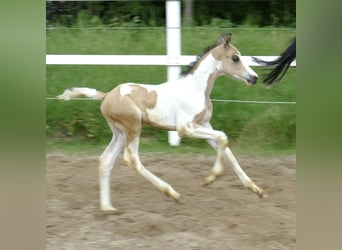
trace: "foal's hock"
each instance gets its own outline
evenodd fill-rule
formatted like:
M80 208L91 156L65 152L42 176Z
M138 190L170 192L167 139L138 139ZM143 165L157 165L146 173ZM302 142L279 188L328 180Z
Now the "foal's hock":
M106 93L89 88L73 88L65 90L58 98L68 100L82 95L88 97L102 100L101 111L113 133L111 141L99 158L100 206L103 211L116 210L112 205L110 191L110 173L119 154L124 151L123 155L125 162L148 180L161 191L178 202L181 196L173 187L146 169L140 160L138 151L142 122L158 129L169 130L176 130L181 137L188 137L204 139L217 151L216 159L210 174L205 180L205 186L211 183L222 174L225 156L229 160L233 168L245 187L253 191L261 198L265 197L264 191L260 188L248 177L239 164L228 146L228 138L224 132L213 129L210 123L212 112L212 104L210 96L216 78L222 75L229 75L246 83L249 87L257 82L258 76L249 66L243 63L240 53L231 43L231 34L220 36L219 42L207 48L203 53L181 76L178 80L170 81L156 85L133 83L123 83Z

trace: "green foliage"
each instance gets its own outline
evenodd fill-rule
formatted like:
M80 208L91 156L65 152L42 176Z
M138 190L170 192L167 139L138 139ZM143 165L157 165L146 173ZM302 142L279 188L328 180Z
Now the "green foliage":
M212 27L222 27L227 28L233 27L237 26L235 25L228 19L216 18L212 18L209 25L207 25L205 26Z
M270 148L276 148L280 149L290 147L296 144L296 140L296 119L295 121L296 113L294 107L288 106L273 106L249 120L245 125L240 135L239 141L239 145L243 147L261 147L259 146Z
M151 26L165 26L165 1L136 1L131 0L127 1L47 1L46 6L47 25L52 26L78 27L80 19L88 24L92 27L97 23L112 27L132 25ZM220 20L226 20L234 26L248 23L250 25L262 27L271 25L278 26L288 26L295 27L296 11L296 0L291 0L281 1L277 0L265 1L235 1L209 0L203 1L195 0L193 3L193 22L194 26L201 26L219 24L215 27L226 27L226 23ZM184 8L186 1L182 1L182 8ZM94 16L97 19L88 23ZM86 18L89 14L90 18Z
M102 22L101 20L98 16L92 15L91 14L88 10L82 10L78 12L78 14L76 23L76 27L79 28L99 27L102 26Z
M95 23L99 23L97 27L101 27L100 23L108 27L117 27L121 26L126 27L131 25L136 26L140 25L147 26L161 26L165 25L165 3L162 1L64 1L66 2L58 1L47 1L46 8L46 17L48 26L80 27L79 25L80 20L86 23L82 23L81 27L94 27ZM88 20L92 19L95 18L90 24ZM91 26L83 26L85 24L89 25Z
M235 103L213 102L214 108L212 123L214 128L225 131L233 145L239 145L243 148L253 146L258 147L295 148L296 113L294 105ZM48 30L46 34L46 54L166 54L165 29L141 30L117 30L113 29L95 30ZM71 65L46 65L46 97L53 97L63 92L68 87L91 87L104 91L108 91L117 85L124 82L134 82L156 84L166 81L166 67L162 66L93 66ZM100 112L100 101L66 101L46 100L46 130L49 140L76 141L80 143L106 145L109 141L112 134ZM190 55L200 54L204 48L216 41L221 33L233 32L232 43L240 50L243 55L277 55L287 46L289 41L296 34L294 30L258 29L254 30L218 28L202 27L182 30L182 53ZM271 89L266 89L261 82L250 88L243 83L226 77L218 77L211 98L216 99L250 100L269 101L296 101L296 69L291 68L280 84ZM144 126L142 137L142 145L148 145L155 141L167 146L167 132L157 130ZM184 139L181 143L187 147L206 147L204 140ZM253 68L261 77L265 70L260 67Z

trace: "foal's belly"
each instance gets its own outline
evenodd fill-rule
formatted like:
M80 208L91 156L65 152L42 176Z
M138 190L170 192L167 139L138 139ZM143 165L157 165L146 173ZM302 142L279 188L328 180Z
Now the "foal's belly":
M170 85L172 84L163 84L159 85L143 85L150 92L156 91L156 105L152 108L148 108L144 111L143 118L143 122L153 127L168 130L176 130L177 124L185 123L193 121L194 117L204 109L205 97L203 94L190 93L179 88L178 84Z
M172 110L162 109L162 110L157 107L154 108L156 109L148 109L147 108L146 113L143 117L143 122L153 127L165 130L176 130L176 117L174 113Z

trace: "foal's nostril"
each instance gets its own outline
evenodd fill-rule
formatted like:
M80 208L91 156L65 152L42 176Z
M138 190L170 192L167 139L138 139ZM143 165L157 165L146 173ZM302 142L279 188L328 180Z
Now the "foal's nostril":
M258 79L258 76L253 76L251 77L251 81L254 85L257 81Z

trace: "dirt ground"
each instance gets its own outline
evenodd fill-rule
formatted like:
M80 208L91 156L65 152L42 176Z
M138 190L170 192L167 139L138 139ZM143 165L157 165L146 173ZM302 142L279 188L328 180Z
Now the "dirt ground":
M203 180L209 173L214 161L214 156L200 155L141 154L141 160L147 168L173 186L182 196L182 203L176 203L155 188L152 184L125 165L121 155L113 169L111 185L113 205L121 212L114 214L104 214L99 209L97 156L69 155L55 153L47 155L46 162L47 193L46 214L46 250L75 249L90 250L97 249L165 249L169 250L198 249L243 250L296 249L296 156L260 157L244 157L236 155L242 167L255 182L266 191L269 197L263 200L244 188L228 163L223 176L208 187L202 187Z

